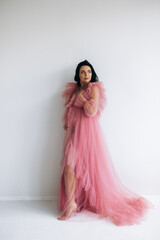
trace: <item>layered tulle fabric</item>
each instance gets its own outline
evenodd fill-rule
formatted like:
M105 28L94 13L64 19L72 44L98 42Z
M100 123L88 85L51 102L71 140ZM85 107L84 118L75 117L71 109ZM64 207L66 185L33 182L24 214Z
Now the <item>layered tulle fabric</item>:
M122 184L114 167L101 126L99 122L99 118L106 105L107 101L105 90L102 82L91 82L88 84L84 94L86 101L81 101L77 94L78 88L77 83L72 82L68 82L65 89L62 94L65 99L65 111L61 121L69 126L64 139L63 150L62 149L63 156L61 160L61 170L60 183L58 191L58 199L57 201L59 213L62 215L70 205L73 195L78 207L77 212L80 212L86 209L87 210L98 214L100 218L110 218L112 222L118 225L129 225L140 222L144 218L148 208L153 207L152 203L145 198L135 193L128 189ZM69 199L66 199L64 173L64 168L67 163L72 168L75 173L76 179L76 186L75 191L71 192Z

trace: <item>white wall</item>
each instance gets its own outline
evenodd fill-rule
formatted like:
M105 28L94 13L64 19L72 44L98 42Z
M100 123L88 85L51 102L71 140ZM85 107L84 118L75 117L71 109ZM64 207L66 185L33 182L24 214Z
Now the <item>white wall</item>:
M70 0L48 1L30 0L26 1L10 0L0 1L0 25L1 29L0 38L0 56L1 60L0 93L1 104L0 131L1 146L0 155L0 198L43 197L56 196L60 173L60 162L62 155L62 145L65 132L61 120L64 109L61 94L66 83L73 80L75 69L78 63L86 59L91 62L106 89L108 104L100 120L106 137L106 141L118 174L125 185L138 193L146 195L160 195L160 110L159 106L160 98L160 2L155 0L145 1L130 1L96 0L80 1Z

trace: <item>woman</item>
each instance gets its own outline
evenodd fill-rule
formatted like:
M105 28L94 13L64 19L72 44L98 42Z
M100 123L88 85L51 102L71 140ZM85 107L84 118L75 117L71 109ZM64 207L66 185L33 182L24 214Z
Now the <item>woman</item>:
M86 60L78 64L74 78L75 82L68 82L65 89L62 94L62 97L66 98L65 106L66 108L62 119L64 123L64 129L67 130L63 146L63 157L61 161L61 171L60 182L57 205L60 213L59 220L65 220L69 218L73 212L80 212L86 209L87 210L99 214L100 219L101 218L109 217L114 224L119 225L129 225L140 222L143 218L148 208L153 206L149 201L128 189L121 183L115 170L111 159L99 121L99 118L107 102L105 91L103 84L99 80L92 65Z

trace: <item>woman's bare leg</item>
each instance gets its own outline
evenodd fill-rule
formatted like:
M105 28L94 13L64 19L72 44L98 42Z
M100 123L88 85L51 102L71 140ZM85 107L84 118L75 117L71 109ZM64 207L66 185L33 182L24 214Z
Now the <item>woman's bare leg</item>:
M64 169L64 173L65 189L66 199L67 203L70 203L68 207L62 216L59 217L59 219L63 219L65 217L69 216L72 211L75 207L76 205L75 198L75 194L76 180L75 173L73 169L67 164L66 165Z
M74 202L75 200L75 187L76 179L74 170L67 164L66 164L64 172L65 186L65 190L67 202L70 202L68 201Z

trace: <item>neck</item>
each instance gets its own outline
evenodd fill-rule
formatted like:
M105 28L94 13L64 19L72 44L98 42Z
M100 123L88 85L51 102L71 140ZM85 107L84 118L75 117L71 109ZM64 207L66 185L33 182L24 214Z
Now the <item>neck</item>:
M90 83L80 82L81 83L81 87L84 87L88 85Z

